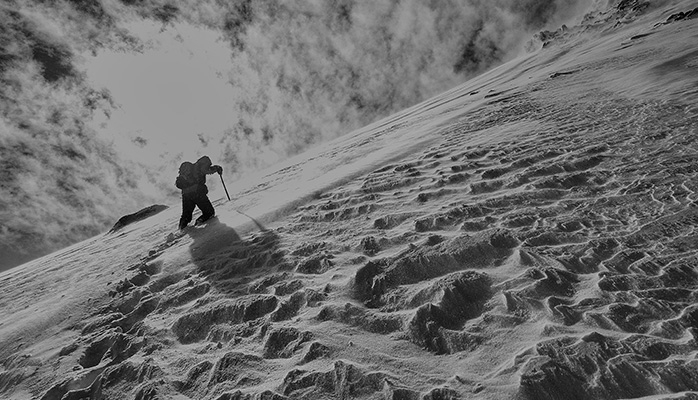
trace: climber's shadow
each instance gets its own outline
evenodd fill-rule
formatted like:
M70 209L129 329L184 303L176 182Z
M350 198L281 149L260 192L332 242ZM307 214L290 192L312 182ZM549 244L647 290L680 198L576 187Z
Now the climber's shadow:
M247 283L258 275L268 272L269 268L274 267L282 256L279 251L279 238L276 233L268 229L251 217L247 216L258 229L243 238L231 227L214 218L201 227L193 226L185 228L185 233L193 239L190 249L193 263L197 266L199 272L207 278L211 284L221 291L228 294L244 294L247 289Z

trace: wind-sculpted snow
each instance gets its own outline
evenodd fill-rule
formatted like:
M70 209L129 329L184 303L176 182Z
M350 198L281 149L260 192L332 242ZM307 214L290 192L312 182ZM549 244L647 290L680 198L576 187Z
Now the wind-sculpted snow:
M655 26L677 10L658 10L626 30L606 31L600 40L552 42L541 52L495 70L400 116L400 129L380 124L335 147L271 174L230 203L217 203L218 220L175 233L178 215L170 210L0 277L0 307L9 311L0 321L0 394L14 398L66 399L177 398L200 399L554 399L695 398L698 394L698 306L698 112L690 80L680 96L655 69L671 58L684 65L695 61L683 35L695 35L698 26L685 19ZM328 166L340 161L349 173L306 189L311 193L280 201L271 190L325 158ZM91 299L59 296L66 273L83 268L81 283ZM374 155L369 148L384 140L396 145L379 165L365 161ZM252 215L238 206L259 210L266 200L281 207ZM414 149L414 133L433 137L428 146ZM54 316L44 321L32 301L47 307ZM617 82L624 73L646 81L641 85L630 79ZM651 35L626 41L648 30Z

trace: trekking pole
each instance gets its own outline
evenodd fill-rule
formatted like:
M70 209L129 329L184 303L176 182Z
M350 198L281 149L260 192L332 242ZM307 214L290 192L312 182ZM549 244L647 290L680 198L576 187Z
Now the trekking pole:
M227 197L229 202L231 200L226 187L222 177L222 174L219 174L223 186Z

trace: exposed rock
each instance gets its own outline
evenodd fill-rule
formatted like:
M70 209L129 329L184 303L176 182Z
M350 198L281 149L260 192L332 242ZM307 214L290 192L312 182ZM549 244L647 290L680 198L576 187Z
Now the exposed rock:
M151 205L132 214L126 215L120 218L114 225L110 230L109 233L114 233L126 226L133 223L143 220L159 213L170 207L163 205Z

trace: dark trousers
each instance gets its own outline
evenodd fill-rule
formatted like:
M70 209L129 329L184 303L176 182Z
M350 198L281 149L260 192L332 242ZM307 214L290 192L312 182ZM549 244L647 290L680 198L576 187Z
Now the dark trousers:
M185 195L182 196L182 214L180 219L179 228L181 229L187 226L192 219L192 215L194 211L195 207L197 207L202 211L202 215L197 220L197 222L203 222L209 219L215 215L215 211L213 206L206 194L200 193L201 194Z

